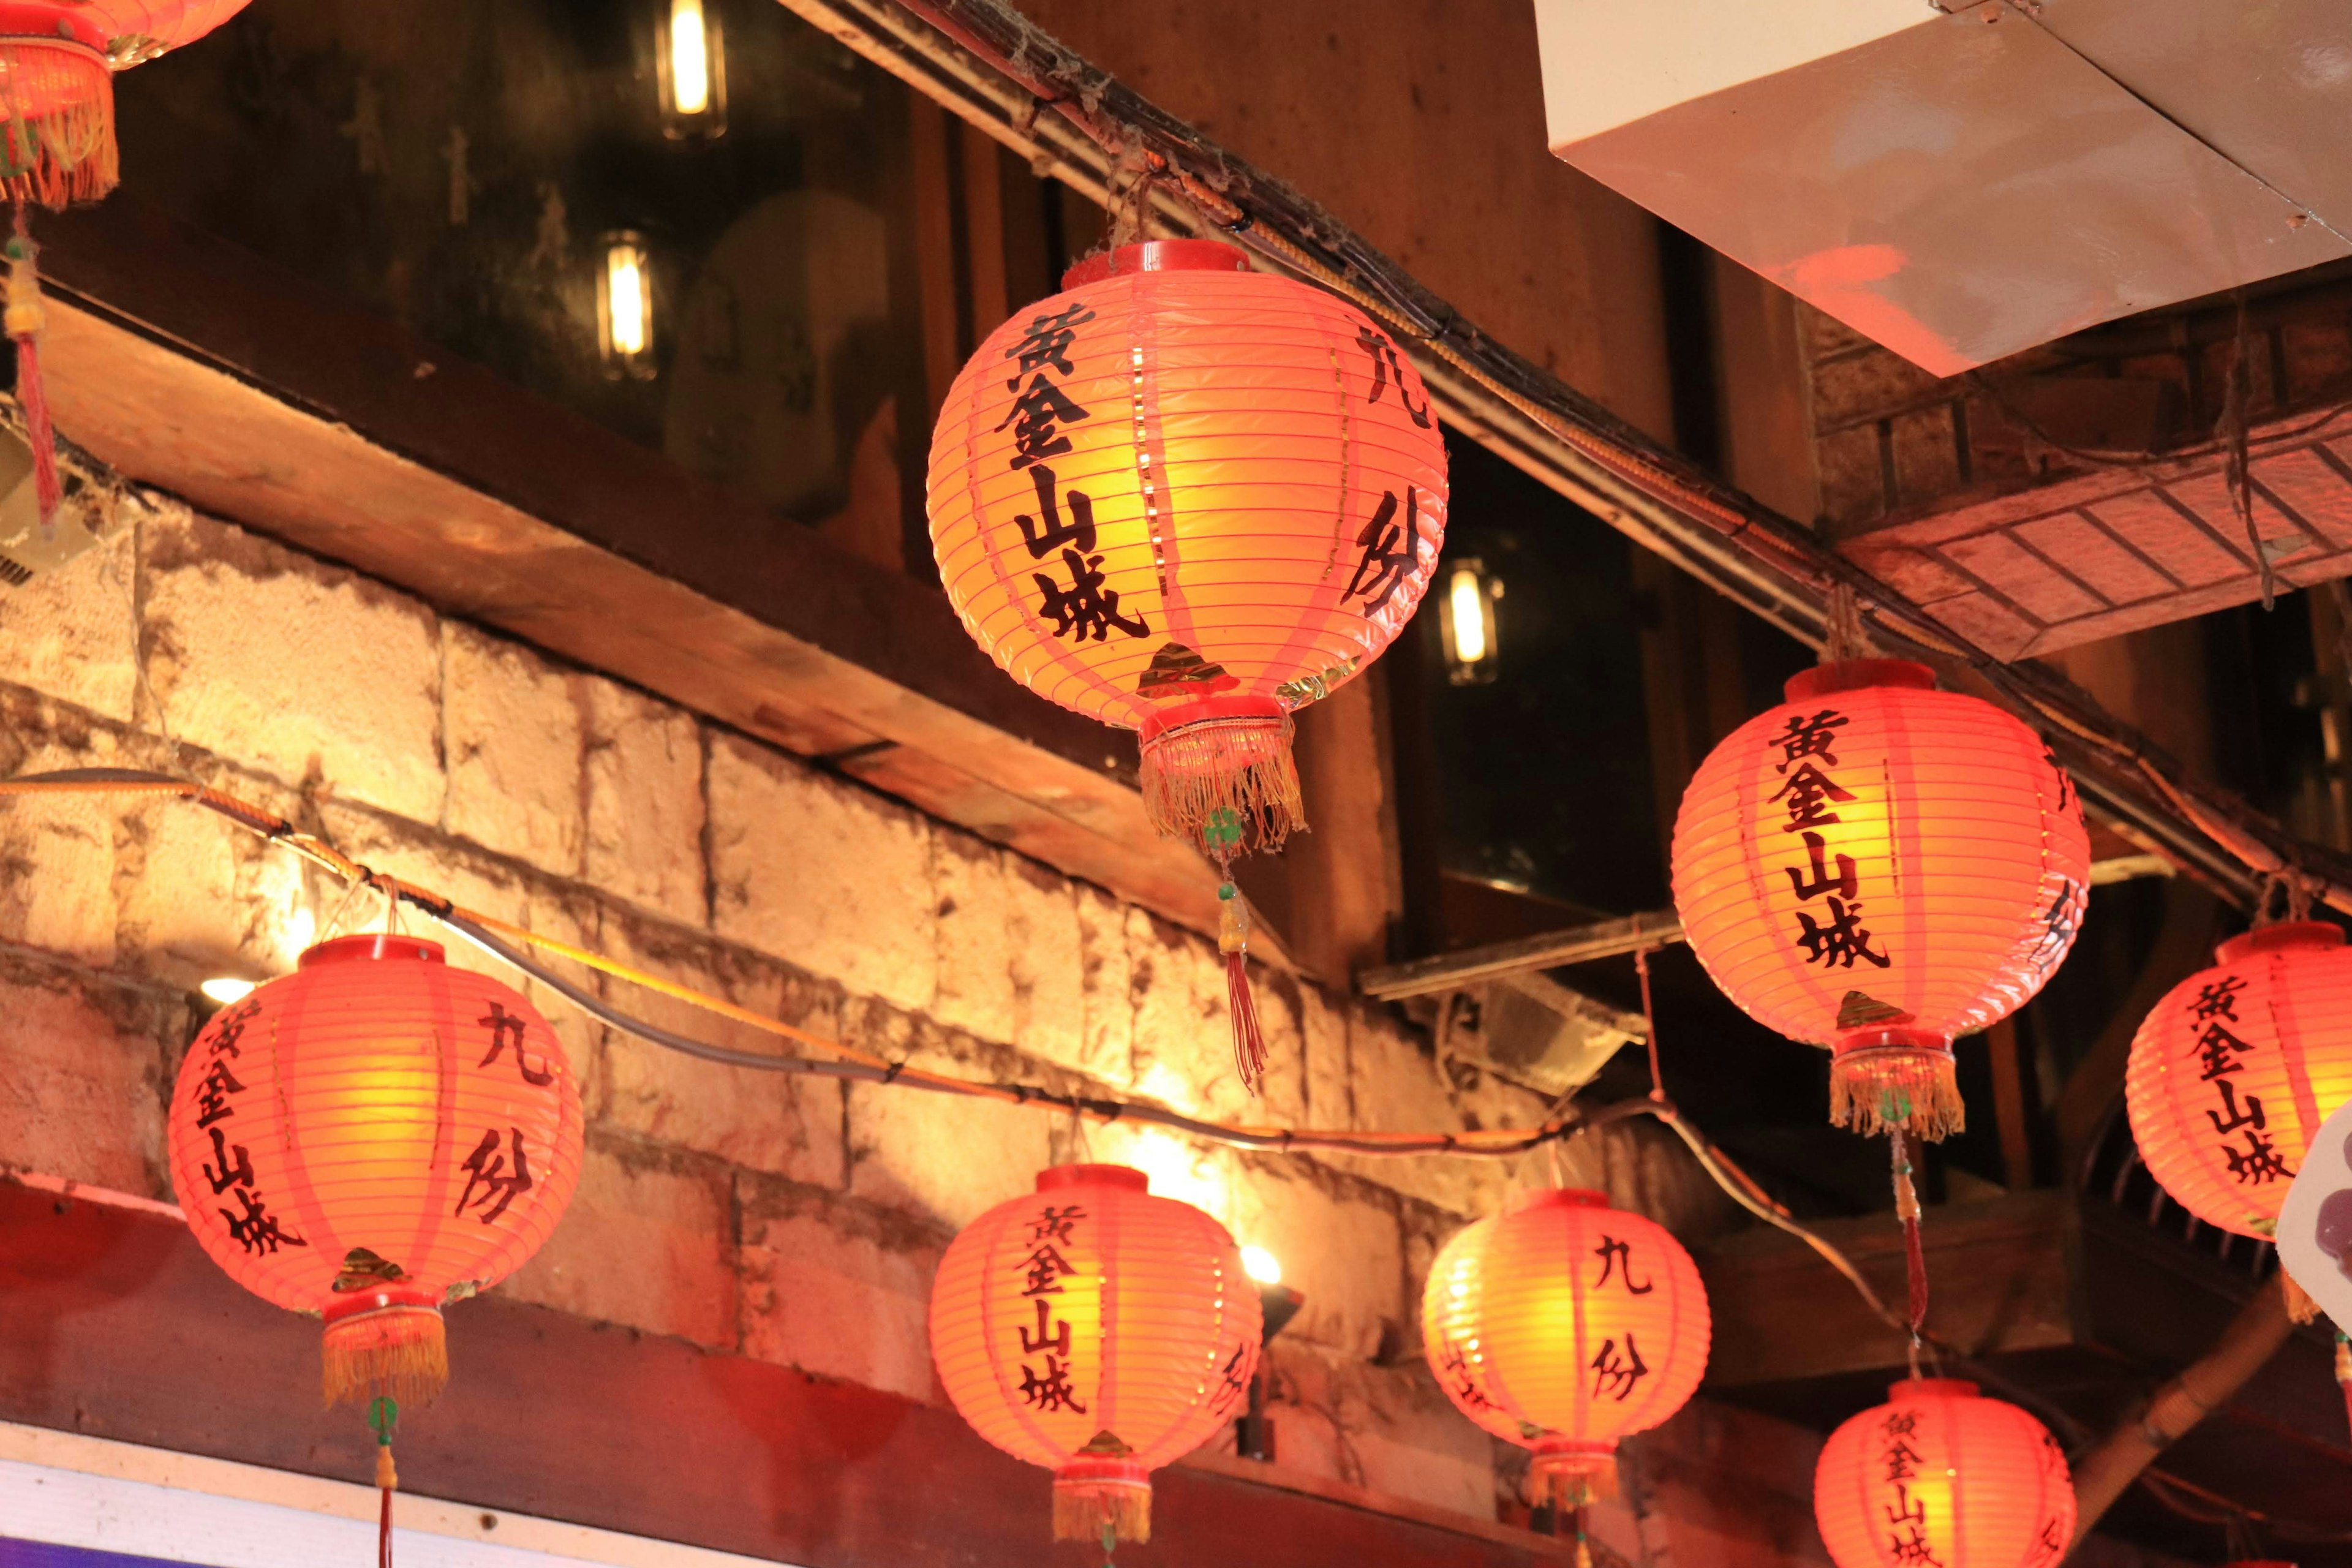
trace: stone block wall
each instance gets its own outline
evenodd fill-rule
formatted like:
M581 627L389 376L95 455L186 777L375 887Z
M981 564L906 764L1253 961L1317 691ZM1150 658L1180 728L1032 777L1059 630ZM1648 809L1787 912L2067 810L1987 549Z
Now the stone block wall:
M1222 969L1212 942L679 708L441 615L401 592L150 494L110 501L100 549L0 596L0 776L87 765L150 768L194 778L268 806L383 871L875 1053L961 1074L1150 1097L1191 1112L1345 1128L1523 1126L1542 1117L1541 1099L1456 1062L1441 1071L1425 1038L1391 1014L1261 971L1260 1006L1275 1066L1264 1106L1249 1109L1233 1080ZM501 1290L582 1316L936 1401L924 1331L930 1272L955 1229L1070 1157L1130 1162L1276 1255L1307 1301L1272 1359L1284 1466L1487 1518L1512 1461L1446 1405L1418 1354L1418 1287L1438 1245L1521 1174L1497 1163L1262 1156L1000 1104L718 1067L656 1048L538 994L579 1069L590 1122L583 1184L551 1245ZM166 1198L161 1109L202 1011L193 986L212 973L276 974L330 922L365 930L382 910L221 819L177 802L71 797L0 801L0 1164ZM1684 1208L1694 1175L1623 1131L1610 1147L1570 1145L1567 1174ZM571 976L659 1025L749 1050L781 1049L773 1037L583 970ZM453 962L498 967L453 944Z

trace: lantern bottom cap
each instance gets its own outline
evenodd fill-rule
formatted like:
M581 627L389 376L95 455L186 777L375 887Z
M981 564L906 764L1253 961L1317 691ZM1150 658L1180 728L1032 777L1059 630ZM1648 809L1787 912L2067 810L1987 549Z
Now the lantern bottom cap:
M1965 1130L1965 1107L1957 1083L1956 1062L1948 1039L1923 1031L1895 1028L1849 1030L1833 1047L1831 1080L1830 1122L1869 1137L1901 1131L1928 1142L1939 1141Z
M1054 1539L1100 1543L1107 1532L1113 1540L1144 1542L1150 1541L1150 1487L1148 1471L1140 1465L1128 1460L1079 1458L1055 1469L1054 1483Z
M1581 1508L1615 1499L1619 1494L1615 1440L1600 1441L1549 1437L1538 1442L1530 1467L1529 1486L1532 1502L1538 1506L1547 1503L1561 1508Z
M1239 854L1279 849L1291 833L1307 827L1301 787L1293 755L1293 721L1272 700L1212 698L1196 700L1154 714L1140 734L1140 783L1148 818L1161 837L1187 838L1221 867Z
M379 1300L364 1310L332 1314L322 1334L322 1396L326 1406L345 1403L363 1406L378 1397L387 1397L410 1409L430 1404L446 1385L448 1373L444 1320L438 1307L410 1299Z

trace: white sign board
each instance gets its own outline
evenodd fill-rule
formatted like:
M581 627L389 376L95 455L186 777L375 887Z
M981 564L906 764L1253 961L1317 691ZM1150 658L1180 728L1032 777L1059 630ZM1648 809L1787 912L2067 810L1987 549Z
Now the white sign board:
M2331 1114L2314 1137L2286 1196L2275 1237L2280 1260L2292 1280L2315 1300L2339 1328L2352 1330L2352 1101Z
M0 1568L371 1568L375 1561L379 1496L374 1489L0 1422ZM764 1561L403 1493L395 1501L394 1560L400 1568L777 1568Z

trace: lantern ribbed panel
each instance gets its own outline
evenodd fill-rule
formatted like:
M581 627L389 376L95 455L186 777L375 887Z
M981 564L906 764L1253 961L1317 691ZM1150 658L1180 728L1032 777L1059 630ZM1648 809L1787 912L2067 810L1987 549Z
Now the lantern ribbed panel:
M1238 1411L1255 1364L1262 1322L1257 1290L1243 1271L1237 1246L1217 1220L1192 1205L1149 1194L1142 1173L1115 1166L1076 1165L1042 1173L1034 1194L997 1205L964 1229L949 1247L934 1281L929 1328L934 1361L950 1400L983 1438L1026 1462L1060 1469L1105 1432L1131 1452L1126 1461L1149 1471L1199 1447ZM1066 1327L1067 1353L1052 1353Z
M1931 680L1924 668L1879 661L1806 672L1790 682L1790 700L1744 723L1706 759L1684 794L1671 854L1675 902L1692 949L1723 992L1764 1026L1797 1040L1830 1046L1872 1024L1894 1024L1944 1041L1987 1027L2033 996L2067 953L2087 903L2088 839L2073 787L2032 731L2006 713L1973 697L1897 684L1804 692L1838 671L1916 672L1897 678ZM1825 751L1791 752L1792 736L1818 737ZM1809 767L1811 785L1788 786Z
M929 524L944 585L971 635L1017 680L1043 697L1108 723L1136 729L1171 705L1217 694L1293 709L1339 685L1381 652L1412 614L1437 562L1446 512L1444 446L1417 373L1365 316L1328 292L1284 279L1234 269L1240 253L1209 241L1135 246L1073 269L1066 291L1024 308L988 339L952 385L935 427L929 476ZM1105 604L1115 592L1118 620L1057 621L1041 576L1067 590L1097 555ZM1090 507L1092 538L1032 550L1017 518L1042 531L1039 471L1066 529ZM1039 377L1048 397L1084 415L1024 423L1016 404L1040 408Z
M2352 1097L2352 957L2340 929L2326 922L2291 922L2264 927L2221 945L2215 966L2194 974L2169 992L2145 1018L2133 1041L2126 1073L2126 1107L2140 1157L2165 1191L2199 1219L2240 1235L2267 1237L2273 1233L2291 1182L2325 1121Z
M2065 1457L2042 1426L2021 1408L1978 1395L1975 1384L1956 1380L1919 1379L1894 1385L1888 1404L1853 1416L1831 1436L1819 1458L1816 1476L1816 1518L1823 1541L1837 1568L1890 1568L1932 1563L1946 1568L2054 1568L2069 1549L2077 1513Z
M1458 1409L1488 1432L1541 1452L1547 1438L1602 1446L1664 1422L1686 1403L1704 1375L1712 1332L1708 1303L1696 1265L1669 1232L1642 1215L1612 1209L1596 1192L1547 1190L1522 1194L1501 1213L1468 1226L1446 1243L1431 1268L1423 1304L1425 1349L1433 1373Z
M580 1180L583 1147L581 1102L562 1047L546 1023L517 992L486 976L447 966L438 944L404 937L349 937L311 948L297 973L272 981L214 1016L188 1050L166 1122L173 1186L199 1243L238 1283L282 1308L318 1311L337 1304L336 1282L352 1249L362 1248L400 1269L400 1283L440 1303L454 1288L486 1288L510 1273L548 1238Z

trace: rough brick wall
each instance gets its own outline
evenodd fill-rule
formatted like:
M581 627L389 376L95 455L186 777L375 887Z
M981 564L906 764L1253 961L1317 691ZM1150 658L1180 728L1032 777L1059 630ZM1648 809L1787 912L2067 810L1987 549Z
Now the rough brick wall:
M877 1053L964 1073L1145 1095L1187 1110L1237 1117L1221 966L1213 944L904 806L656 700L437 614L402 593L150 495L113 502L100 549L0 598L0 775L94 764L165 769L260 802L381 869ZM1135 1163L1277 1255L1308 1305L1276 1346L1276 1411L1284 1464L1475 1515L1495 1513L1498 1453L1445 1404L1420 1361L1414 1322L1421 1275L1454 1226L1498 1200L1516 1173L1496 1163L1261 1157L990 1103L719 1068L652 1047L539 995L580 1069L590 1124L581 1193L549 1247L501 1289L571 1312L934 1400L923 1326L931 1268L955 1228L1073 1154ZM328 879L213 816L174 803L67 798L0 804L0 1163L166 1197L161 1110L209 973L280 972L341 902ZM1259 1119L1353 1128L1525 1124L1544 1112L1539 1099L1460 1065L1441 1073L1424 1041L1389 1014L1261 972L1261 1008L1275 1066ZM1624 1142L1567 1151L1569 1173L1673 1207L1690 1173ZM583 972L575 976L661 1025L751 1050L777 1048L772 1037ZM348 907L346 926L381 919L372 897Z

